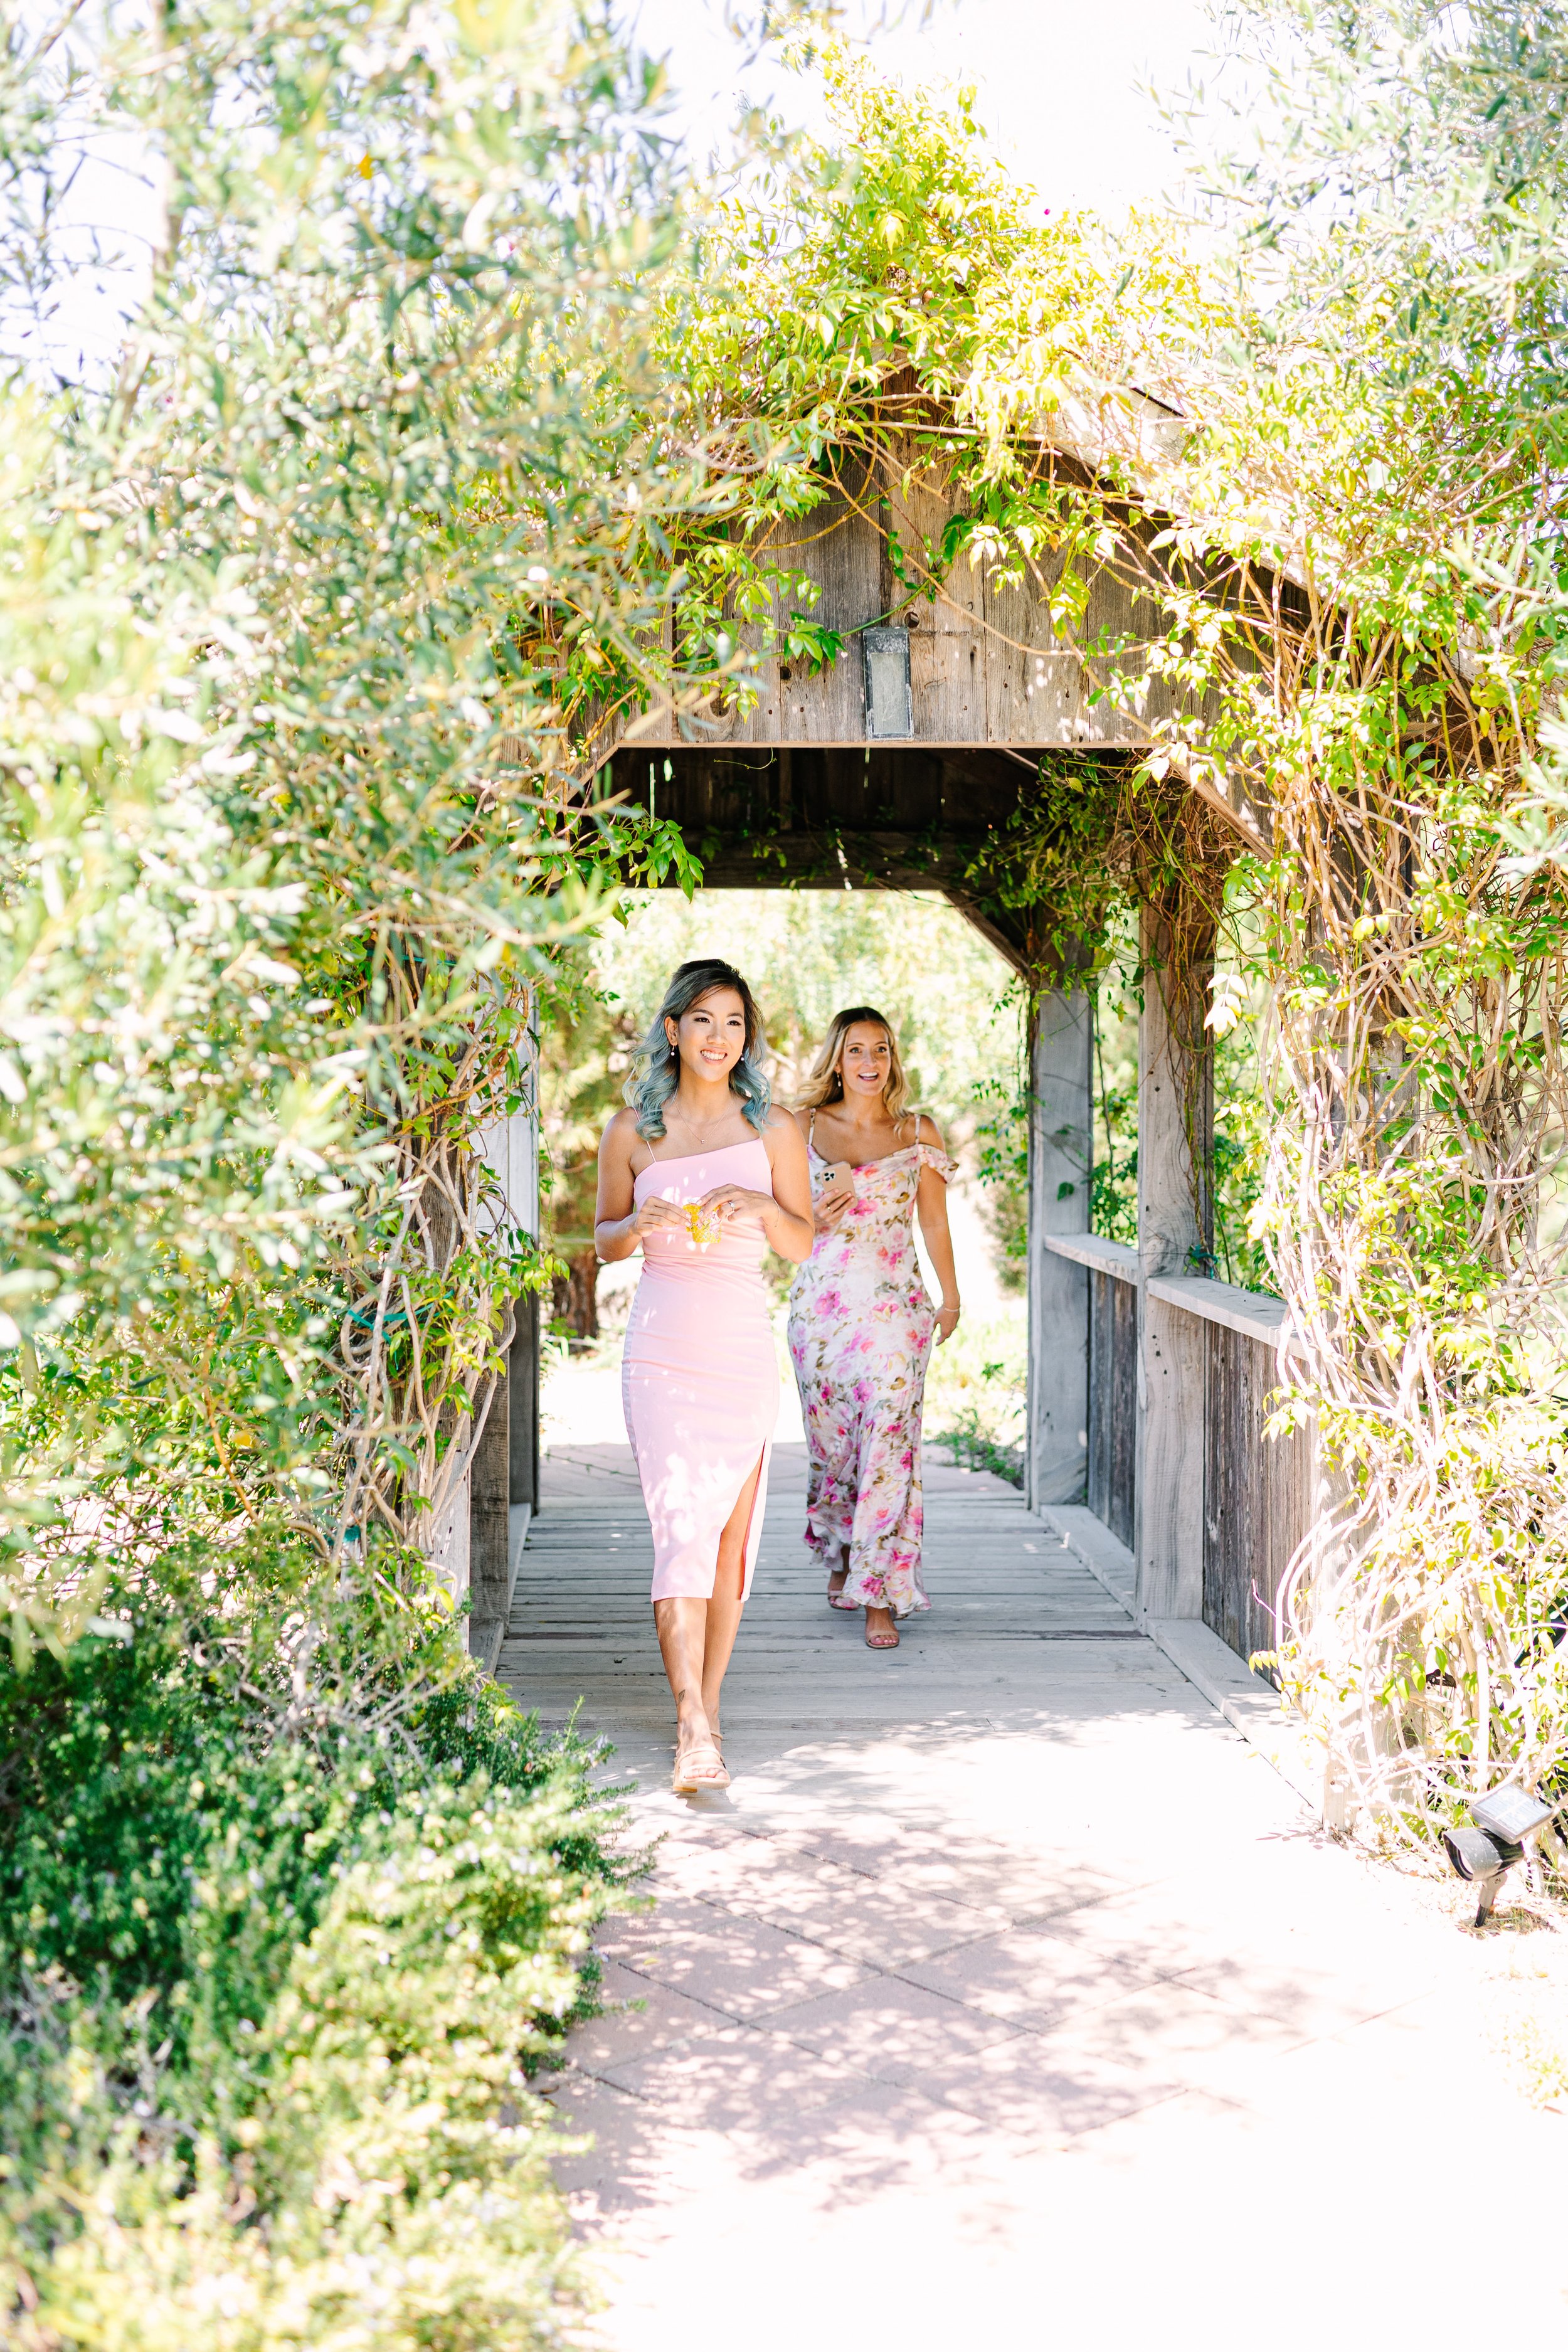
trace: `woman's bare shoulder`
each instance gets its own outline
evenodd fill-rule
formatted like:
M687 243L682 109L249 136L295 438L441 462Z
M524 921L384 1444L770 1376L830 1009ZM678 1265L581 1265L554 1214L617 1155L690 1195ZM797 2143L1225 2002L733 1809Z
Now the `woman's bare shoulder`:
M928 1114L919 1113L916 1117L916 1141L931 1146L938 1150L944 1150L942 1136L934 1120Z
M616 1111L607 1123L601 1142L601 1151L614 1157L626 1156L641 1139L638 1134L636 1111L628 1106Z
M763 1139L772 1155L776 1146L782 1145L785 1152L792 1155L805 1147L807 1132L806 1115L797 1111L787 1111L775 1107L770 1110Z

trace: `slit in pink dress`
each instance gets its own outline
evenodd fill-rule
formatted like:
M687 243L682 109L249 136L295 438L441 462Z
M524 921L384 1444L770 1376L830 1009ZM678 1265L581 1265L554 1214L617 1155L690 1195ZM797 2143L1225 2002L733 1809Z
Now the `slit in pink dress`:
M750 1593L762 1528L771 1444L780 1398L777 1360L763 1265L766 1245L761 1220L736 1219L706 1251L679 1233L650 1233L643 1237L644 1265L631 1309L623 1360L623 1404L653 1537L655 1561L651 1598L712 1598L720 1537L760 1456L762 1467L747 1534L743 1598ZM765 1144L760 1139L698 1154L657 1160L635 1177L634 1199L659 1196L678 1205L696 1202L721 1182L772 1193L772 1170Z

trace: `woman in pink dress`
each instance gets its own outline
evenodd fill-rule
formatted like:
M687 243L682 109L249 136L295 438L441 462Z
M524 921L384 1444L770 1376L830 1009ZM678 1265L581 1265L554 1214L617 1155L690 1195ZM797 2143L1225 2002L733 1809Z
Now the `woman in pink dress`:
M798 1263L812 1250L813 1219L805 1147L790 1118L773 1109L760 1059L764 1045L759 1013L746 982L727 963L710 958L683 964L673 976L626 1087L628 1108L613 1118L601 1142L595 1239L599 1259L611 1263L643 1249L644 1265L629 1320L623 1365L623 1402L654 1540L653 1601L657 1634L678 1713L674 1788L682 1791L728 1784L720 1746L720 1693L754 1568L765 1501L768 1453L777 1410L779 1375L762 1265L766 1246Z
M809 1449L806 1544L829 1564L827 1600L837 1609L866 1611L866 1643L876 1650L898 1647L897 1620L930 1606L920 1569L923 1522L921 1452L924 1381L932 1339L944 1342L958 1326L960 1307L947 1215L946 1187L953 1170L933 1122L912 1110L892 1030L874 1008L860 1006L836 1014L795 1118L809 1154L817 1238L791 1290L788 1333ZM911 1225L915 1212L943 1297L933 1314L914 1250Z

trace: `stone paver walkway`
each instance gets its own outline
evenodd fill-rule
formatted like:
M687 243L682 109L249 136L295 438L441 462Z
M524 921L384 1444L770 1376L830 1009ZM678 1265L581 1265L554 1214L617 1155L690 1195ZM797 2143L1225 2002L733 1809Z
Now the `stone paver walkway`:
M1512 2096L1476 2023L1477 1947L1394 1878L1321 1838L1291 1791L1133 1625L1062 1536L997 1480L931 1466L927 1572L935 1604L892 1657L866 1652L857 1620L831 1615L799 1542L804 1461L780 1449L757 1584L725 1696L729 1795L682 1801L668 1794L669 1712L647 1603L650 1553L629 1454L608 1445L553 1455L500 1669L521 1701L559 1720L576 1700L637 1779L636 1829L662 1836L653 1909L602 1935L608 2015L574 2035L554 2103L594 2144L560 2170L607 2298L597 2339L616 2352L801 2352L1079 2343L1092 2349L1259 2337L1270 2346L1466 2345L1502 2326L1517 2341L1563 2341L1568 2124Z

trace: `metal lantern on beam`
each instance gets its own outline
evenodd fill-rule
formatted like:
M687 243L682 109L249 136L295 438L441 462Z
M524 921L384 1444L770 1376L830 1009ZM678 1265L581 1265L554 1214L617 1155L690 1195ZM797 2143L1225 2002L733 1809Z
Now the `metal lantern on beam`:
M866 731L871 739L909 739L913 735L910 638L907 629L895 626L878 626L861 632L865 680Z

